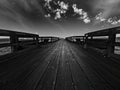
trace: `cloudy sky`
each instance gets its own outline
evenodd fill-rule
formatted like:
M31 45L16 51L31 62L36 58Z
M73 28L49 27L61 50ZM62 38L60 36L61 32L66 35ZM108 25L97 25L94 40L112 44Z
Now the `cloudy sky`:
M28 32L37 33L42 36L44 35L65 37L66 36L77 35L81 35L87 32L88 32L105 28L113 27L118 26L120 25L120 0L0 0L0 28L3 29L7 29L19 31Z

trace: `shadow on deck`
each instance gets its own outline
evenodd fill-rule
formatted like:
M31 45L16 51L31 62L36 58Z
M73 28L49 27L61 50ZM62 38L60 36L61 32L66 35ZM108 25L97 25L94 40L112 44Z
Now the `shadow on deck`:
M29 36L30 40L19 42L18 37L21 37L26 38L23 33L18 33L14 32L14 35L12 31L13 38L9 37L12 42L13 43L1 44L1 48L5 45L11 46L12 47L14 52L13 53L2 56L0 56L0 90L120 90L120 59L112 57L113 49L111 46L112 44L108 46L110 50L109 51L105 57L105 55L100 53L99 50L93 49L96 48L93 44L93 42L96 42L96 39L88 40L89 36L96 36L96 33L92 34L91 33L87 34L87 38L83 36L77 37L77 36L65 38L67 39L61 39L57 37L39 37L36 35L27 34L27 39ZM18 45L20 45L27 49L18 50ZM9 31L5 31L9 36L11 33L9 34L7 32ZM100 31L97 35L101 35ZM114 40L112 39L108 39L108 40L112 41ZM26 46L30 45L30 47L29 48ZM16 40L16 37L13 36L18 36ZM101 48L100 45L99 48ZM107 35L109 34L104 34ZM33 38L32 40L30 39Z

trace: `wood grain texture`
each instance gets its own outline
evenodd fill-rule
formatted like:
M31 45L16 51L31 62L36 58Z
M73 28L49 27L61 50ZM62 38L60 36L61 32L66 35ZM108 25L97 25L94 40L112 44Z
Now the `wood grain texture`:
M119 83L120 85L120 63L116 63L115 59L110 59L102 57L96 53L94 52L85 50L78 45L73 43L71 43L65 40L59 40L59 41L52 43L36 47L32 49L22 52L22 50L19 54L15 54L8 56L5 57L7 58L0 58L2 61L0 64L0 90L119 90L120 88Z

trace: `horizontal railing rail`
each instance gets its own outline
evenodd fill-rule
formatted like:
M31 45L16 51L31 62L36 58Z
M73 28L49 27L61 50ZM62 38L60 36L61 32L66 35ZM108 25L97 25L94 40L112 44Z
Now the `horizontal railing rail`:
M47 36L42 36L44 37L39 37L39 42L43 43L54 42L59 40L60 38L59 37Z
M28 33L20 32L15 31L7 30L0 29L0 36L4 37L2 36L7 37L5 36L9 37L9 43L4 42L6 43L0 43L0 48L5 47L11 46L9 47L11 47L11 51L13 52L18 51L18 47L20 50L20 47L25 45L35 43L33 44L37 44L40 42L38 41L39 35L35 34ZM26 38L25 42L23 39L23 41L21 40L20 42L19 38ZM34 38L31 40L27 40L27 38Z
M107 56L109 56L113 55L115 50L115 46L120 46L120 42L116 42L116 35L119 34L120 34L120 27L113 27L115 28L110 28L102 30L92 32L88 33L85 34L85 39L86 37L85 42L85 47L89 47L89 46L98 48L102 49L106 49ZM108 37L109 38L104 38L104 37ZM96 37L98 38L93 38Z
M87 33L83 36L74 36L66 37L65 39L72 42L78 43L82 45L83 45L84 48L91 48L97 50L102 50L99 52L104 52L104 55L109 56L107 57L115 55L115 52L116 48L115 50L116 46L118 50L119 48L119 54L116 55L120 55L120 27L114 27L112 28L105 29L103 30L99 30L92 32Z
M71 37L66 37L65 39L72 42L78 43L82 45L84 44L85 38L84 36L69 36Z

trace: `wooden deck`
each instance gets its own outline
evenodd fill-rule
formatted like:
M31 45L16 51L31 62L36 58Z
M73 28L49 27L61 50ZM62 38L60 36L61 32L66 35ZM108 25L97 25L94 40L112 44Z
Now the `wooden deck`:
M0 90L120 90L120 61L116 61L111 59L102 57L99 55L95 53L89 53L91 52L85 50L76 44L68 42L69 41L64 40L60 40L60 41L52 43L45 45L34 47L33 48L22 51L8 55L5 56L0 58Z

